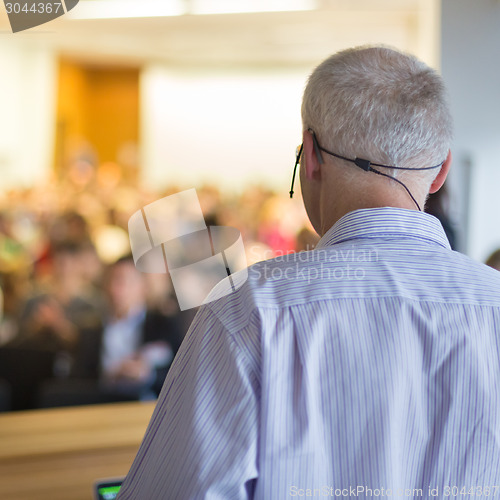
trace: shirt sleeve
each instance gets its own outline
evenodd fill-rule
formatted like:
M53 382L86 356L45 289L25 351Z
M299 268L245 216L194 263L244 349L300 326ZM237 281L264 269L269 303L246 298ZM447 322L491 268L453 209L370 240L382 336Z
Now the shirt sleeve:
M205 306L200 309L187 335L169 372L141 446L119 494L119 500L186 499L251 499L257 476L257 456L259 405L256 377L245 357L219 319Z

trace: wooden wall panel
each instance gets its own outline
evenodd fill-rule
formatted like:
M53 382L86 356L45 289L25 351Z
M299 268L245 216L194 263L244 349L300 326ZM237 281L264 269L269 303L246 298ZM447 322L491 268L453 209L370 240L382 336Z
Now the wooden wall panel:
M108 405L16 412L0 416L0 499L5 500L88 500L92 498L92 485L97 478L125 476L136 454L154 408L154 403L121 403Z

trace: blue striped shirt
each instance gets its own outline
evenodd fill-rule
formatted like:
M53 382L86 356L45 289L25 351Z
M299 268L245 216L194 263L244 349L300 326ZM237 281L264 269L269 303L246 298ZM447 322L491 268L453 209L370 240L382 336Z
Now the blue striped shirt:
M169 373L140 449L118 499L276 499L308 497L477 498L500 496L500 273L451 250L439 221L426 213L396 208L379 208L353 211L339 220L323 237L315 250L263 261L249 268L248 280L236 293L201 307Z

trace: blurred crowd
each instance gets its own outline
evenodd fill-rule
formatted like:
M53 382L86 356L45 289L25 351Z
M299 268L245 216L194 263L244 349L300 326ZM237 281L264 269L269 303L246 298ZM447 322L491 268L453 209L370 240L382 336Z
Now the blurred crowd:
M4 409L21 409L56 405L152 398L158 394L169 366L196 311L180 311L168 274L139 274L134 265L128 235L128 221L131 215L150 203L181 190L176 186L157 192L143 188L117 164L109 163L96 166L84 159L72 164L65 176L55 175L45 183L26 189L9 190L0 195L0 286L2 294L0 333L0 393L5 392ZM224 193L215 186L204 185L196 189L207 225L233 226L242 233L248 264L291 252L313 248L318 239L309 226L301 204L288 198L285 190L279 195L261 186L252 186L237 194Z

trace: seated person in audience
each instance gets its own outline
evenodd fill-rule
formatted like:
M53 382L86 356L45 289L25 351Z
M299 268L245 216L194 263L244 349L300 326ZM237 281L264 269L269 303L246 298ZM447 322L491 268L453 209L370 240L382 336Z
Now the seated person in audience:
M42 281L37 275L36 293L24 303L21 314L16 319L18 333L3 346L0 355L0 375L10 383L12 399L12 409L17 410L31 409L38 406L42 400L43 386L48 383L66 381L80 376L78 364L79 347L85 339L94 338L102 329L102 313L97 305L98 301L95 294L89 293L88 282L84 272L83 256L87 248L87 243L70 241L62 241L53 245L50 252L50 268Z
M19 322L19 335L10 343L14 346L27 347L53 351L61 355L62 362L58 363L58 369L62 372L55 375L68 376L72 374L77 349L82 337L98 331L102 328L101 318L102 314L97 305L97 298L89 296L83 265L83 256L86 249L86 244L69 241L57 243L52 250L51 267L52 271L47 282L40 286L36 295L29 299L24 306Z
M128 396L135 396L140 399L156 396L160 391L168 369L182 340L181 329L176 317L165 315L156 310L148 309L146 302L145 276L136 269L132 257L126 256L111 265L107 272L104 285L108 306L108 311L105 317L103 330L93 339L88 338L81 344L79 356L82 365L82 372L99 377L101 384L101 389L107 392L118 392Z

